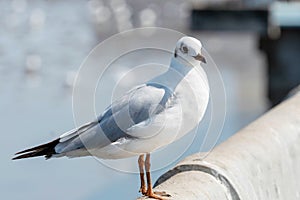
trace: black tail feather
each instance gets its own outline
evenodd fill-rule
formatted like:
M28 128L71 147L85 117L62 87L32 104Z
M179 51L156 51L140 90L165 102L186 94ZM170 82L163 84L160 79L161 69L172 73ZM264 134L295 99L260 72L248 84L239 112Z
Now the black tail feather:
M44 144L28 149L18 152L14 155L19 155L11 159L14 160L26 158L41 156L45 156L46 159L50 158L52 155L56 153L54 147L59 143L59 139L57 139L53 141L48 143Z

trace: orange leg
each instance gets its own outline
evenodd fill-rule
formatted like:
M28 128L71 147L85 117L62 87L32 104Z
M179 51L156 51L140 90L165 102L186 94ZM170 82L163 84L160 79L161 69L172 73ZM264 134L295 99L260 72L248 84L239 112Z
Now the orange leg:
M141 186L139 192L140 192L144 195L146 195L147 190L146 187L144 177L144 168L145 164L144 159L144 155L140 155L138 159L138 161L140 176Z
M164 200L165 199L160 196L156 194L161 194L163 195L167 193L161 192L162 193L157 193L153 191L151 178L150 167L151 167L150 160L150 154L146 154L145 167L146 171L147 183L147 190L145 195L152 198L160 200ZM170 195L165 195L168 196Z

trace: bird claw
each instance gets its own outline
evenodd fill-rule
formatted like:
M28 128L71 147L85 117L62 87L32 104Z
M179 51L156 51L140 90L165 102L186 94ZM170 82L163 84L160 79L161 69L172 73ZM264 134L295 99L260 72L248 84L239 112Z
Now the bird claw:
M169 200L163 197L171 197L171 195L170 195L163 191L164 192L157 192L159 191L151 192L151 193L147 191L145 195L146 196L150 198L153 198L159 200Z
M165 191L155 191L154 194L166 197L171 197L171 195L166 193Z
M146 187L141 187L139 191L141 193L144 195L148 194L147 193L147 191Z

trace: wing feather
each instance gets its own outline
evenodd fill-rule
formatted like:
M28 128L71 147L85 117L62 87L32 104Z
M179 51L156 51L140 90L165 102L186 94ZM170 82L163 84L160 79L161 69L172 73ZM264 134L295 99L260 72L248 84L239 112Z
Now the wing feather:
M96 121L88 123L77 129L74 129L60 136L60 143L55 148L56 152L63 153L85 148L91 149L96 148L101 148L110 144L122 138L129 138L140 137L137 135L130 135L129 129L138 124L145 122L164 110L167 106L168 101L173 95L171 91L161 85L155 84L143 84L131 90L123 96L111 104Z

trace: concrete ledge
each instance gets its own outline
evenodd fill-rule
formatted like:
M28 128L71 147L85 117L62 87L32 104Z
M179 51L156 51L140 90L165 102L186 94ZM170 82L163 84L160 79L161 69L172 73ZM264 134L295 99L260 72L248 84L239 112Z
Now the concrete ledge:
M217 147L206 157L202 160L203 155L199 153L188 157L179 163L176 167L160 177L157 181L156 186L156 190L161 191L165 191L172 196L170 199L221 200L219 199L241 200L275 200L300 199L300 93L276 107L254 122Z

